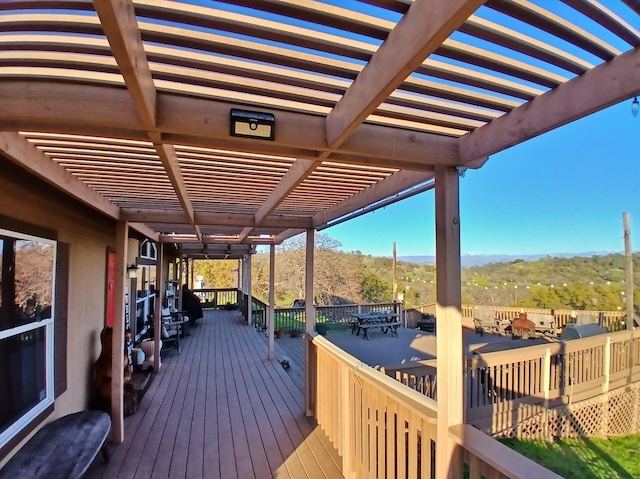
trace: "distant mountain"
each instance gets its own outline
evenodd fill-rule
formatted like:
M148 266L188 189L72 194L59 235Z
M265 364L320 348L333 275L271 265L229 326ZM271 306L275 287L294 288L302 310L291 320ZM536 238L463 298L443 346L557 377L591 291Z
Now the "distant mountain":
M559 258L585 257L589 258L593 256L612 254L612 252L585 252L581 253L565 253L543 254L519 255L493 255L471 254L463 254L461 257L461 265L463 268L477 266L481 266L493 263L508 263L519 259L527 261L535 261L542 258L550 258L552 257ZM397 261L402 261L419 264L435 264L435 256L399 256Z

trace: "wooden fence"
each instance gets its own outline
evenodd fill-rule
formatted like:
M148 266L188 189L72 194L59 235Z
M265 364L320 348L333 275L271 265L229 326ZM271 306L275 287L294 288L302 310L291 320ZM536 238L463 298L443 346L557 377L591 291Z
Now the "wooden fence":
M239 307L239 304L242 293L236 288L210 288L208 289L197 289L191 290L200 298L203 308Z
M386 310L391 310L401 315L402 309L401 303L388 302L390 303L357 304L322 306L316 306L316 324L327 324L330 330L337 330L350 328L348 322L352 313L371 312ZM304 307L290 307L288 308L275 308L274 315L274 330L282 329L288 333L292 331L304 331L305 325L306 311ZM267 315L268 305L253 297L252 314L253 318L252 323L256 329L267 330Z
M556 327L560 329L574 321L578 314L582 313L591 315L602 321L602 325L610 331L616 331L623 329L624 325L621 321L625 315L625 311L608 311L590 310L588 311L576 310L534 308L506 307L500 306L474 305L462 305L462 317L472 319L476 310L481 309L495 310L497 319L511 320L516 319L521 312L543 314L550 314L554 316ZM417 321L421 318L423 314L435 314L436 304L429 304L413 308L407 310L407 327L414 328L418 326Z
M595 436L626 434L640 432L640 333L632 331L621 331L574 340L554 342L510 350L476 354L466 359L464 372L466 423L495 436L513 436L533 438ZM433 399L437 399L437 387L436 360L430 360L392 369L382 369L386 374ZM627 407L620 406L626 401Z
M308 373L310 391L308 408L337 450L343 460L342 471L346 478L388 478L405 477L436 478L436 443L437 403L361 362L320 336L312 334L307 336L309 352ZM457 463L441 465L439 477L444 477L448 469L462 471L465 464L469 472L469 477L490 479L535 477L539 479L559 479L557 475L467 425L452 427L448 434L461 448Z

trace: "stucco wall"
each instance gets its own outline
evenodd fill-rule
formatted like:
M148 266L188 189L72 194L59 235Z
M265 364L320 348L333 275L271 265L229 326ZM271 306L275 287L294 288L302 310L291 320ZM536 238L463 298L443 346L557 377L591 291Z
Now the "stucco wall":
M105 323L105 297L107 248L115 246L115 222L85 206L69 200L38 180L26 176L0 160L0 190L2 194L0 204L0 214L11 218L57 231L59 241L70 244L67 372L68 389L55 401L55 411L48 421L60 416L84 409L88 406L93 365L100 352L99 334ZM0 228L5 226L0 218Z

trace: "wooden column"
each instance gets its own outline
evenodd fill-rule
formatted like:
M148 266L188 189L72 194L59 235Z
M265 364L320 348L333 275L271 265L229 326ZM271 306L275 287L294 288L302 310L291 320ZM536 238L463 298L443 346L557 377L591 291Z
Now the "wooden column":
M115 287L115 305L113 327L112 350L112 364L111 373L112 377L111 402L112 440L115 445L124 442L124 411L123 407L124 375L124 351L125 329L125 285L128 280L127 274L128 244L128 233L129 227L128 222L117 222L116 227L116 264ZM132 292L130 300L135 302L135 293Z
M165 276L167 273L168 269L165 264L164 249L164 245L159 242L157 249L157 257L156 276L158 285L156 293L156 300L154 306L154 363L153 367L155 372L159 372L161 361L160 350L161 332L162 328L161 325L162 303L166 293L166 286L167 284Z
M274 313L275 307L275 245L271 244L270 247L270 260L269 283L269 290L268 333L268 359L270 360L274 359L274 321L275 317Z
M436 312L437 322L437 368L438 386L436 446L436 478L461 478L461 457L459 451L449 436L449 427L463 423L463 358L461 296L460 235L459 202L459 172L453 167L436 166L435 198L436 218L436 262L437 296Z
M247 296L247 316L248 325L251 326L252 324L252 296L251 285L252 279L251 275L252 259L252 255L248 254L245 259L244 263L246 263L246 278L245 293Z
M627 320L625 325L627 330L630 330L634 328L634 291L633 260L631 244L631 230L629 216L626 212L623 215L624 240L625 252L625 284L626 310Z
M307 229L306 233L305 272L305 335L307 335L315 330L316 319L313 288L314 282L314 253L315 233L315 229ZM305 339L305 394L306 416L312 416L313 412L310 407L312 403L310 382L311 378L309 369L310 363L310 342Z

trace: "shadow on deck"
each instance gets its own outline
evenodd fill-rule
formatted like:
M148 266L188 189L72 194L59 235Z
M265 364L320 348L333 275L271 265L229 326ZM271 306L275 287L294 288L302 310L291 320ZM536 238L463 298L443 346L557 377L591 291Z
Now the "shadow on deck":
M303 406L303 339L276 340L276 359L287 355L293 367L285 371L278 362L266 360L267 350L264 335L248 327L238 311L207 310L204 317L184 341L181 355L165 353L160 373L156 374L136 413L125 419L125 442L117 446L110 446L111 460L106 465L99 456L86 474L86 479L109 478L259 478L341 478L338 455L314 420L305 417Z

